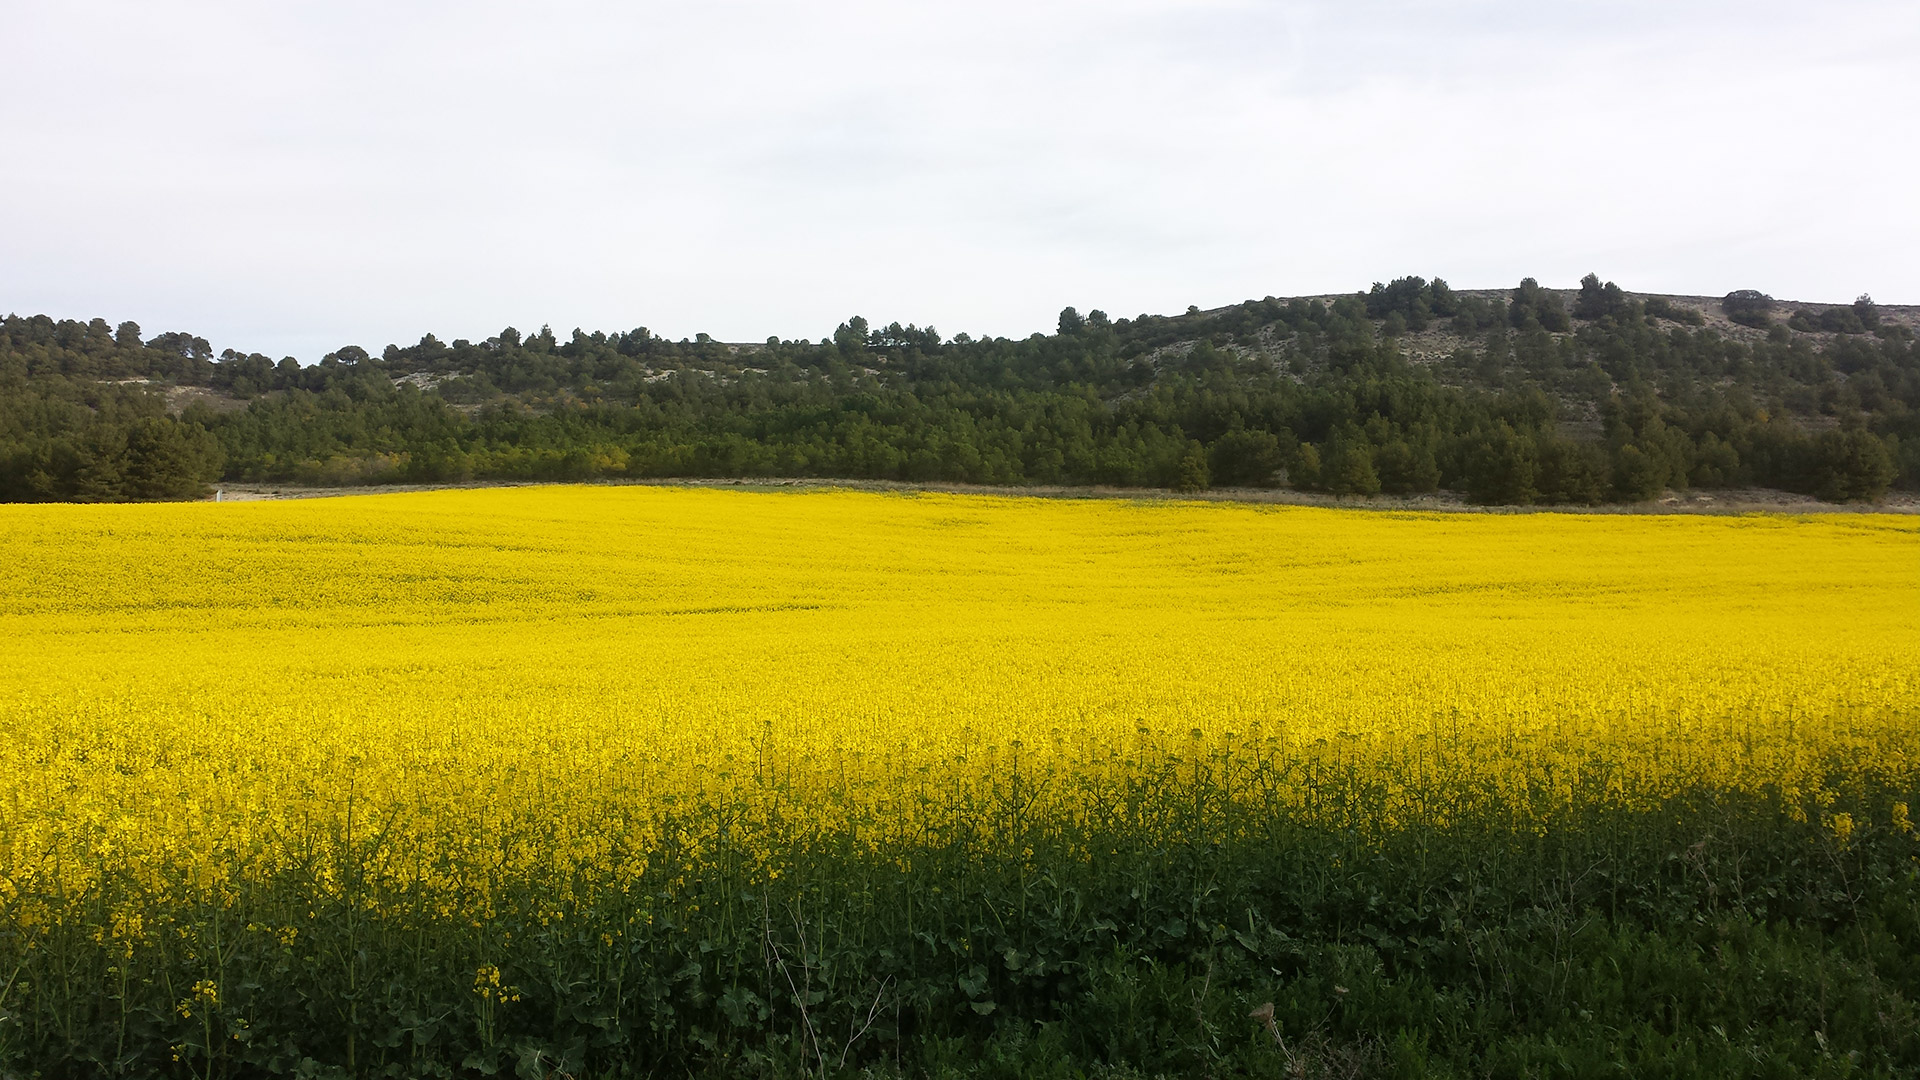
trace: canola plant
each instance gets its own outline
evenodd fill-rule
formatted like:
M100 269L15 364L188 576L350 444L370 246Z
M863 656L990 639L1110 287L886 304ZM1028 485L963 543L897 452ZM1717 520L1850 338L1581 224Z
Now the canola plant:
M632 487L545 487L251 503L0 507L0 1066L58 1060L74 1071L432 1075L449 1068L590 1071L761 1068L827 1073L912 1044L913 1033L1038 1016L1090 978L1086 949L1179 958L1288 929L1265 874L1384 861L1394 881L1439 861L1569 858L1571 836L1597 861L1692 857L1722 903L1706 861L1723 841L1737 862L1785 835L1823 859L1908 845L1920 756L1920 519L1890 515L1704 516L1383 513L1231 504Z

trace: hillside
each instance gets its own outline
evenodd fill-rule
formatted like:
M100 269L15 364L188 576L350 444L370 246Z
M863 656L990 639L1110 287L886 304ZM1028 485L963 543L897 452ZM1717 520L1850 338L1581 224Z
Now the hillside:
M1639 294L1589 276L1579 289L1460 290L1410 276L1357 293L1259 300L1171 316L1062 312L1055 333L1022 339L946 337L930 327L849 320L827 338L746 343L661 339L648 331L499 334L479 342L432 337L378 353L347 345L312 365L225 349L185 332L145 338L137 325L8 316L0 333L0 497L8 500L187 498L214 481L322 485L623 477L810 477L1012 485L1095 484L1200 490L1212 486L1288 488L1340 496L1451 491L1483 504L1587 504L1652 500L1674 490L1765 487L1837 501L1880 500L1891 490L1920 490L1920 307L1778 301L1754 292L1714 297Z

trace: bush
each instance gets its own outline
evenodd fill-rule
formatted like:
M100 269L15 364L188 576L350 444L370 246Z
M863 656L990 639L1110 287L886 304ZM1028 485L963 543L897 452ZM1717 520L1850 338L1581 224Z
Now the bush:
M1524 278L1513 293L1508 311L1509 323L1517 329L1528 329L1536 326L1552 332L1564 332L1571 329L1571 323L1564 306L1558 296L1542 288L1534 278Z
M1812 477L1814 493L1821 499L1832 502L1877 501L1885 495L1897 472L1894 454L1884 441L1867 431L1856 428L1829 431L1821 434L1813 443Z
M1455 302L1456 310L1452 318L1452 330L1457 334L1472 334L1502 324L1503 313L1496 304L1475 296L1458 296Z
M1176 489L1185 493L1192 493L1206 490L1211 483L1206 452L1199 441L1192 440L1179 462Z
M1662 319L1696 327L1704 325L1704 316L1696 309L1675 304L1665 297L1653 296L1646 299L1643 306L1645 312L1649 317Z
M1616 448L1612 456L1612 480L1614 497L1622 501L1648 501L1657 497L1665 490L1667 477L1664 461L1630 442Z
M1749 289L1730 292L1722 300L1723 313L1733 322L1758 329L1766 329L1772 325L1771 314L1774 308L1774 299L1765 293Z
M125 497L139 500L177 499L199 497L205 490L205 482L219 477L223 458L220 447L211 434L199 427L182 424L170 418L146 418L135 423L127 437L126 463L122 469Z
M1608 464L1604 450L1600 447L1560 438L1543 438L1538 441L1537 453L1538 457L1537 484L1540 502L1561 505L1594 505L1606 499Z
M1337 435L1328 445L1321 471L1321 481L1326 490L1337 495L1374 495L1381 491L1381 481L1374 465L1370 446L1362 439Z
M1582 279L1580 291L1576 299L1573 313L1576 318L1590 320L1627 314L1632 308L1623 290L1616 284L1610 281L1603 285L1596 274L1590 273Z
M1363 298L1369 318L1386 319L1399 314L1402 327L1417 332L1426 328L1432 318L1454 316L1460 310L1460 300L1444 280L1437 278L1430 282L1418 276L1407 276L1385 284L1376 282Z
M1440 471L1432 450L1424 445L1414 446L1402 439L1396 439L1373 450L1373 464L1378 475L1381 490L1391 494L1401 495L1433 492L1439 487Z
M1213 483L1228 486L1244 486L1261 487L1271 486L1285 461L1279 438L1270 431L1248 430L1243 428L1230 431L1215 441L1209 452L1209 469Z
M1492 430L1476 432L1469 440L1463 458L1465 487L1468 498L1475 503L1525 505L1533 502L1539 496L1535 484L1537 472L1536 450L1533 438L1500 420Z

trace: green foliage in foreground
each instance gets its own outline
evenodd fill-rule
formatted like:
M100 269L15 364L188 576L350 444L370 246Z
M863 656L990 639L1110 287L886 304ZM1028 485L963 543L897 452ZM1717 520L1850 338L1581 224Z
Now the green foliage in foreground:
M832 836L782 838L777 878L737 861L724 818L687 816L631 888L578 906L555 902L552 884L504 885L490 917L422 911L404 891L364 895L359 869L388 857L375 838L356 848L313 846L309 864L269 882L240 886L231 908L188 904L191 882L148 894L123 881L95 895L59 898L71 917L52 927L9 922L0 933L0 1076L914 1076L959 1077L1194 1076L1912 1076L1920 1070L1920 843L1890 805L1915 793L1853 786L1826 808L1700 792L1643 810L1589 808L1582 825L1533 830L1495 821L1385 836L1273 820L1229 843L1215 842L1224 808L1163 793L1153 834L1006 823L905 851L866 852ZM100 929L130 902L149 910L149 944L124 951Z
M138 325L9 316L0 325L0 500L182 498L217 480L321 484L666 477L796 476L999 484L1091 484L1180 488L1284 485L1339 495L1416 494L1448 488L1484 504L1643 502L1667 490L1763 485L1838 501L1877 500L1892 486L1920 490L1920 351L1909 326L1882 318L1870 299L1773 321L1771 299L1729 296L1730 323L1708 325L1702 312L1657 296L1639 300L1591 275L1571 300L1528 279L1509 294L1458 294L1441 281L1408 276L1334 301L1265 298L1209 312L1116 319L1066 308L1053 335L979 339L853 317L821 341L771 339L762 346L658 338L647 330L524 334L510 327L484 340L340 348L313 365L226 350L186 333L142 339ZM1444 332L1415 351L1407 335Z

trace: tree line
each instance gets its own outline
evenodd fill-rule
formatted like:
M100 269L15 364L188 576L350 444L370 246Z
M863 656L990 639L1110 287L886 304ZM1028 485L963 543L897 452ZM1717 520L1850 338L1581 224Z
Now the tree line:
M337 349L312 365L225 350L184 332L144 338L138 325L9 316L0 328L0 500L115 500L195 497L217 481L348 484L496 479L801 476L1004 484L1094 484L1185 489L1282 486L1345 495L1458 491L1483 504L1591 504L1652 499L1669 490L1762 485L1839 501L1880 499L1890 487L1920 488L1920 358L1910 329L1881 317L1870 299L1779 319L1776 302L1756 291L1728 295L1720 314L1752 332L1716 328L1702 311L1659 297L1637 298L1591 274L1570 297L1525 280L1508 293L1457 292L1442 280L1408 276L1332 300L1267 298L1206 312L1124 318L1064 309L1053 334L982 339L852 317L825 337L741 346L634 331L523 334L511 327L488 339ZM167 395L204 387L176 411Z

